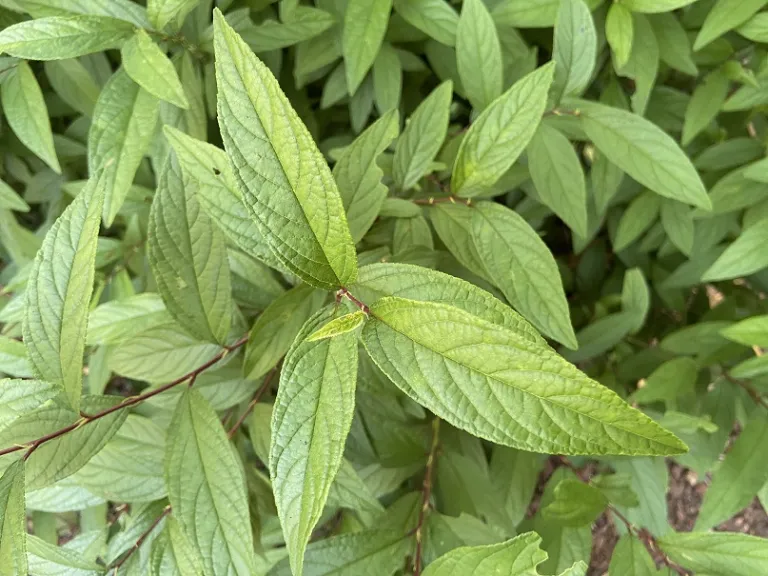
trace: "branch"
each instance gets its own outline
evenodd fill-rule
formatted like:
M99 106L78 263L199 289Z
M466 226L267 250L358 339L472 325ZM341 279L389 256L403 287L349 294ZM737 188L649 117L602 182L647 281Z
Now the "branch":
M433 473L435 464L437 457L437 451L439 444L439 435L440 419L436 416L432 423L432 441L430 451L427 459L422 491L422 499L416 527L414 531L416 544L414 563L413 576L421 576L422 558L423 529L427 511L429 507L433 483Z
M149 527L136 541L132 548L117 562L112 567L114 576L117 576L120 568L131 556L134 552L138 550L142 544L160 523L171 511L171 506L167 505L162 512L152 523Z
M242 415L238 419L228 433L228 438L231 439L243 423L263 395L268 389L273 378L280 371L280 364L279 364L273 368L265 378L263 383L256 392Z
M370 314L370 308L364 303L352 295L345 287L341 287L337 294L345 297L349 300L357 307L366 314Z
M105 417L115 412L138 404L148 399L187 381L193 382L199 374L206 370L246 343L248 339L247 334L231 345L225 347L211 359L189 373L169 383L140 395L130 397L118 404L102 411L91 415L83 415L72 424L34 440L29 444L21 444L0 450L0 456L10 453L26 449L24 460L28 459L37 448L47 442L60 437L80 427Z
M737 379L732 376L724 369L722 372L723 377L730 382L744 389L755 403L768 409L768 402L759 392L759 391L746 381Z
M411 200L414 204L431 206L435 204L443 203L462 204L466 206L472 206L471 199L458 197L453 195L442 197L431 197L424 199L415 199Z

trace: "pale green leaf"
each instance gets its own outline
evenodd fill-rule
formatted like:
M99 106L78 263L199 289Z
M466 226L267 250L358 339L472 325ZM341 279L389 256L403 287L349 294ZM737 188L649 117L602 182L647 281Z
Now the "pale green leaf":
M611 460L610 463L617 473L629 476L631 480L630 487L637 497L640 506L626 507L617 504L617 507L634 525L646 527L653 535L660 536L666 534L670 529L667 517L668 510L666 496L669 484L667 464L663 458L621 458Z
M547 559L547 553L540 549L541 537L533 532L528 532L505 542L486 546L466 547L457 548L440 557L429 565L423 572L424 576L483 576L496 573L508 576L538 576L536 567Z
M160 175L148 225L148 258L158 289L170 313L181 326L200 339L224 344L228 336L232 315L230 275L223 236L200 206L191 187L186 185L177 159L172 153Z
M335 317L334 307L330 306L312 317L303 327L286 356L273 413L269 466L276 503L294 574L301 575L303 570L304 553L311 534L323 511L332 482L341 464L346 438L352 422L357 371L357 337L352 332L314 342L305 339Z
M495 7L492 13L497 24L519 28L544 28L551 27L555 24L561 0L499 0L493 3ZM602 2L599 0L587 0L587 4L591 10Z
M658 575L654 561L641 541L631 534L627 534L620 538L612 555L608 572L608 576L654 576Z
M88 70L78 59L48 60L44 65L46 75L57 94L69 105L79 112L91 118L101 89L97 84Z
M545 342L534 328L520 315L489 293L468 282L447 274L412 265L389 263L385 264L373 264L362 268L357 283L350 287L353 293L367 302L373 302L381 297L392 296L413 300L449 304L492 323L511 329L529 342L535 344L544 344Z
M633 331L637 324L637 315L632 312L619 312L604 316L584 327L576 335L578 346L576 350L562 352L569 361L577 363L595 357L609 350L619 343L626 336Z
M245 353L244 368L244 375L251 380L258 379L272 369L287 352L303 325L309 318L324 302L327 295L305 284L301 284L274 300L257 319L251 331Z
M171 103L181 108L189 108L189 103L180 80L172 63L144 30L140 29L122 46L121 53L123 66L128 75L140 86L151 94L160 99Z
M689 256L692 254L694 247L694 221L692 216L692 212L685 204L665 198L661 206L661 221L665 232L671 241L684 255Z
M714 576L751 576L768 572L768 541L763 538L738 533L716 532L691 532L689 533L671 533L658 540L660 547L672 560L693 571Z
M103 168L106 191L104 206L104 219L106 225L111 225L126 198L138 167L149 146L154 135L158 111L158 103L157 99L134 83L125 71L121 69L116 72L102 90L95 108L92 122L88 137L88 163L91 174Z
M703 275L702 280L708 282L741 277L746 276L768 267L768 252L764 249L768 240L768 220L762 220L741 233L735 241L731 243L723 253Z
M86 559L79 553L66 547L59 547L43 540L33 535L27 535L27 543L30 574L38 576L98 576L103 574L103 567L92 560Z
M0 336L0 371L5 375L17 378L33 378L33 373L32 367L29 361L26 347L23 342L4 336ZM23 296L18 298L22 303L24 299Z
M58 395L61 391L58 387L50 383L39 380L0 379L0 430L7 428L18 418L34 410L49 400Z
M754 414L734 442L721 465L713 473L711 482L704 496L695 525L695 530L704 531L712 528L727 520L746 507L752 502L757 493L768 480L768 461L758 455L768 439L768 419L764 413L758 410Z
M660 195L710 210L711 204L702 181L689 159L672 138L651 122L635 114L593 102L579 101L578 107L581 113L582 125L587 135L607 158L638 182Z
M20 22L0 31L0 52L21 58L33 60L50 60L72 58L117 47L133 34L135 27L124 21L104 16L82 15L44 18Z
M256 26L249 26L242 31L242 37L254 52L258 53L276 50L304 42L318 36L336 24L336 18L328 12L308 6L299 5L295 9L290 19L281 23L270 19Z
M580 95L588 87L595 67L597 54L597 35L591 13L586 3L582 0L562 0L559 10L554 35L553 59L556 63L555 78L553 84L553 89L558 99L563 95Z
M630 98L632 109L638 115L644 115L655 83L659 68L659 49L655 34L647 18L641 14L633 14L633 26L634 26L632 47L630 58L618 72L620 75L631 78L634 83L634 92Z
M409 396L451 424L490 441L526 450L566 454L590 453L649 454L678 453L687 449L682 442L641 413L629 407L616 394L594 382L547 347L532 343L518 333L488 322L452 306L388 297L371 306L371 318L363 328L362 339L367 351L386 375Z
M737 323L726 327L721 332L722 335L735 342L750 346L768 347L768 315L760 315L748 318Z
M461 143L456 159L451 181L451 189L454 194L465 197L472 197L486 191L511 167L528 144L538 127L547 102L547 96L554 74L554 63L550 63L521 78L508 90L488 106L471 125Z
M680 396L692 395L699 369L695 361L687 357L678 357L663 363L651 373L645 381L644 385L631 395L631 400L640 404L647 404L660 401L673 402Z
M306 338L307 342L311 342L324 339L337 337L355 330L365 322L367 316L363 311L360 310L332 319L312 333Z
M616 253L628 247L634 242L655 223L658 218L662 202L662 198L650 191L644 191L633 200L621 216L613 243L613 248Z
M392 6L392 0L349 0L346 7L342 36L342 47L349 93L354 95L362 83L366 75L372 66L384 39Z
M446 46L454 46L456 42L456 35L459 17L454 8L444 0L394 0L394 9L405 21Z
M540 456L531 452L517 450L503 446L495 446L492 454L489 472L491 481L501 497L501 502L509 522L508 529L514 529L524 518L526 514L537 484L542 461Z
M186 15L194 9L202 0L147 0L147 16L152 24L157 30L161 30L171 23L176 23L176 27L180 27Z
M242 199L242 195L237 185L231 165L224 151L210 144L193 138L170 126L164 126L164 133L176 153L187 186L194 186L198 201L219 229L226 235L229 240L249 255L274 268L282 269L282 265L267 244L258 227L249 215Z
M477 252L493 282L501 289L512 306L542 332L571 348L576 348L576 338L571 324L568 304L557 265L548 247L524 219L517 213L501 205L482 201L474 210L472 221L472 237Z
M126 340L146 329L173 321L160 296L155 293L144 293L118 300L110 301L98 306L90 313L88 322L87 345L103 344L116 344Z
M373 64L372 73L374 92L374 102L379 113L383 115L391 110L395 110L399 108L402 89L402 65L397 53L391 44L384 42Z
M598 489L575 479L565 479L558 483L554 492L554 500L542 509L542 516L556 520L564 526L576 527L591 525L606 508L608 500Z
M616 2L611 4L608 10L605 27L605 33L607 41L610 46L616 62L616 66L619 70L629 61L632 51L632 47L634 39L634 24L632 14L624 3L620 3Z
M579 158L571 143L560 131L542 122L536 131L528 147L528 164L531 177L542 202L564 221L576 235L587 238L587 194L584 172Z
M636 332L640 330L644 324L650 308L650 292L644 274L640 268L634 268L627 271L624 277L621 296L623 311L632 315L634 322L632 328L632 332Z
M34 18L42 18L52 16L83 15L94 15L111 17L129 22L139 27L149 27L149 22L147 18L145 8L129 0L14 0L23 2L25 10L29 12Z
M75 411L79 410L83 372L83 357L86 339L89 301L93 290L95 257L104 193L103 177L95 176L51 227L36 258L27 286L25 313L23 326L24 340L34 370L43 379L62 387L69 404Z
M15 576L28 574L26 521L24 496L25 492L25 465L23 460L18 460L6 469L0 478L0 576Z
M468 98L474 109L479 112L488 107L502 92L503 73L501 47L495 25L482 0L465 0L462 4L462 9L457 28L456 39L456 51L458 71Z
M718 0L707 16L694 42L694 50L699 50L724 34L744 23L768 3L768 0Z
M634 12L647 13L654 13L669 12L696 2L698 0L622 0L622 4Z
M755 42L765 43L768 39L768 13L763 12L757 14L740 26L737 30L738 33L746 38Z
M473 208L459 203L441 203L433 205L429 212L430 220L440 239L461 264L469 270L481 277L488 279L488 273L475 245L472 238L472 230ZM410 202L410 206L416 206Z
M370 126L348 146L334 167L333 174L346 212L352 238L355 243L360 241L378 216L380 208L388 192L388 188L381 181L383 173L377 162L378 157L398 135L399 127L399 115L397 110L390 110Z
M344 213L341 199L326 162L314 143L306 127L295 112L272 74L227 24L219 11L214 15L219 118L223 139L245 202L263 234L278 257L293 272L314 285L328 289L353 282L357 272L356 254Z
M150 576L203 576L202 562L175 518L171 515L166 519L164 532L152 544L150 564Z
M183 395L176 408L168 432L165 466L165 477L169 500L175 517L202 558L205 573L251 576L255 570L253 539L248 512L248 505L242 469L216 413L199 393L193 389Z
M716 118L729 94L730 81L721 70L716 70L711 73L695 88L686 110L682 135L682 144L687 145Z
M433 251L434 243L431 230L426 220L422 215L419 215L411 218L400 218L396 220L393 235L393 253L397 255L405 253L410 249L414 247L423 247Z
M692 58L691 42L686 31L676 16L672 13L661 13L647 16L653 28L659 48L660 59L671 67L688 75L694 76L698 75L698 69Z
M449 124L453 86L451 81L446 81L433 90L429 96L424 99L409 118L403 131L397 141L393 163L392 176L398 188L404 190L411 188L427 173L445 138Z
M7 122L20 141L47 164L58 174L62 171L55 151L48 110L40 87L28 63L21 60L2 82L2 106Z

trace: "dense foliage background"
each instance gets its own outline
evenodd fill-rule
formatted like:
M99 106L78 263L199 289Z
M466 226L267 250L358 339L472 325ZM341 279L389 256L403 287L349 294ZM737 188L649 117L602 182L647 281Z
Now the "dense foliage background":
M98 574L462 576L559 574L759 576L768 573L768 479L768 354L768 219L768 14L765 0L151 0L0 0L0 154L0 519L0 575L81 576Z

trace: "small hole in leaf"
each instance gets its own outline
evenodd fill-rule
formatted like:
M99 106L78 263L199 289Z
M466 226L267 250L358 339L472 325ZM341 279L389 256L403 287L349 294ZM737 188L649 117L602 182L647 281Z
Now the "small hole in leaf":
M216 176L219 176L221 173L221 171L215 167L213 167L213 171Z

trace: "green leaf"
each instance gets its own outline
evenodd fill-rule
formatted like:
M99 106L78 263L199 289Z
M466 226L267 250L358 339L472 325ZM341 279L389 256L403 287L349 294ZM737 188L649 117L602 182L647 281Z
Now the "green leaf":
M142 88L159 99L164 100L184 109L189 108L189 103L180 80L172 63L163 52L152 40L144 30L139 29L130 40L123 45L121 52L123 66L128 75Z
M372 529L350 533L335 535L328 538L312 542L307 548L304 560L304 575L309 576L319 576L332 574L336 576L359 576L374 567L377 575L391 575L403 566L403 559L412 548L412 538L408 539L403 530L379 529ZM287 558L269 572L269 576L294 576Z
M0 479L0 576L15 576L28 573L27 549L26 542L27 538L24 493L25 495L25 465L23 460L18 460L5 470Z
M722 532L692 532L690 533L671 533L658 540L661 549L674 561L691 570L716 576L750 576L768 571L768 542L763 538L743 534Z
M541 466L541 460L540 456L531 452L517 450L502 446L495 446L492 454L489 473L491 481L498 492L509 522L508 527L514 529L525 517L536 487Z
M168 432L165 466L165 477L169 500L175 517L202 558L205 573L249 576L255 572L253 540L248 513L248 506L242 469L216 413L199 393L193 389L184 394L176 407Z
M623 2L621 3L612 3L609 8L606 20L605 29L606 40L610 46L615 59L616 68L620 69L624 67L630 59L634 37L634 24L632 14Z
M650 292L645 278L640 268L634 268L627 271L624 277L621 296L623 311L632 315L634 322L631 332L638 332L644 324L650 309Z
M631 486L631 477L627 474L598 474L590 479L590 485L596 488L613 504L630 508L638 507L639 503L637 496Z
M532 344L546 344L538 333L523 317L489 293L468 282L447 274L412 265L387 263L388 264L373 264L362 268L357 282L349 289L368 303L386 296L393 296L419 301L449 304L487 321L512 330Z
M542 509L543 516L554 519L565 526L577 527L591 525L606 508L608 500L598 489L579 480L565 479L558 483L554 492L555 497L553 501Z
M46 75L57 94L70 106L88 117L92 117L93 113L101 88L97 85L88 69L77 59L45 61L44 67Z
M512 306L542 332L571 348L577 345L570 319L570 312L557 265L549 249L525 220L515 212L501 205L482 201L475 208L472 219L472 236L475 248L493 282L500 288Z
M9 125L20 141L57 173L61 173L61 168L54 148L53 137L46 104L40 87L28 63L21 60L14 69L10 71L2 83L2 108Z
M693 93L686 110L682 136L682 144L687 145L714 120L722 108L729 94L730 80L718 69L709 74L702 83L697 86Z
M536 567L547 559L547 554L540 549L541 537L533 532L528 532L505 542L487 546L465 547L457 548L442 556L427 566L423 572L424 576L479 576L496 573L512 576L534 576L538 574Z
M659 49L654 32L647 18L640 14L633 14L634 27L632 47L630 57L626 64L619 70L619 74L631 78L634 82L634 93L631 97L632 110L639 115L644 115L655 83L659 67Z
M412 247L425 247L431 251L434 247L432 233L426 220L423 216L419 215L411 218L401 218L396 220L393 235L393 253L397 255L405 253Z
M90 14L115 18L129 22L139 27L148 27L149 23L146 16L146 12L143 7L127 0L20 0L24 5L26 10L35 18L42 18L50 16L61 16L77 14L86 15Z
M587 193L584 173L578 156L572 145L562 133L546 124L541 123L528 146L528 160L531 177L542 202L564 221L578 236L587 237Z
M459 17L454 8L444 0L394 0L394 9L405 21L446 46L454 46L456 42L456 36Z
M646 380L644 386L636 391L631 397L632 401L642 404L647 404L660 401L673 402L680 396L690 395L693 391L699 369L695 361L687 357L679 357L666 362L654 370Z
M649 554L642 542L633 535L627 534L620 538L612 555L608 573L608 576L656 576L658 573L653 559Z
M0 209L5 209L23 212L29 212L29 205L7 184L0 179Z
M725 251L703 275L701 280L706 282L730 279L746 276L768 267L768 253L763 249L768 239L768 220L762 220L742 232L735 241L730 244Z
M526 450L566 454L590 453L649 454L677 453L686 449L684 444L644 415L628 406L614 393L591 380L548 348L532 343L518 333L488 322L452 306L388 297L371 306L371 318L363 328L362 339L364 346L381 370L406 394L451 424L490 441Z
M170 313L182 327L198 338L224 344L230 329L232 314L230 276L223 236L197 202L191 186L186 186L177 158L172 154L161 172L148 223L148 258L158 289Z
M43 379L62 387L69 404L76 412L79 408L82 385L83 360L86 338L89 302L93 289L95 257L104 192L102 176L94 176L76 198L51 227L36 258L27 286L23 333L30 360L36 373Z
M644 191L633 200L621 216L613 243L614 252L619 252L630 246L635 241L655 223L659 215L662 199L651 191Z
M618 473L628 475L631 479L630 487L637 496L639 506L626 508L617 506L620 510L634 525L646 527L653 535L660 536L665 534L671 529L667 518L667 505L666 494L669 483L667 465L663 458L622 458L610 460L610 464Z
M430 220L440 239L461 264L469 270L483 278L488 278L488 273L472 239L472 223L474 208L460 204L440 203L433 205L429 212Z
M654 30L659 48L660 59L676 70L692 76L698 75L698 69L692 58L691 44L686 31L673 13L652 14L648 18Z
M638 115L592 102L579 101L583 128L587 135L607 158L638 182L660 195L709 210L711 205L704 186L692 163L675 142L657 126Z
M634 12L647 13L653 13L670 12L693 3L697 0L623 0L622 3L630 10Z
M339 320L331 305L316 314L303 326L285 360L273 414L269 467L277 507L294 574L302 575L305 549L313 530L323 511L332 482L341 464L346 438L352 422L357 374L357 335L349 332L335 337L312 341L307 338L329 321Z
M69 576L98 576L103 573L103 567L91 560L84 558L81 554L74 550L53 545L33 535L28 535L27 540L29 567L30 573L43 576L56 576L62 574Z
M194 189L196 197L211 219L230 241L248 254L274 268L283 269L282 265L267 244L258 227L247 212L230 163L224 151L210 144L193 138L166 124L163 131L175 152L183 173L185 185Z
M751 317L724 328L721 332L722 335L735 342L750 346L768 347L768 315L761 315Z
M555 78L552 86L558 100L562 95L579 95L585 91L589 84L595 67L597 52L597 35L590 10L586 3L582 0L565 0L560 3L554 35L553 59L556 63Z
M143 293L119 300L107 302L98 306L90 313L88 322L87 345L106 344L117 344L130 338L145 329L173 321L168 313L161 297L155 293Z
M125 200L139 165L149 146L155 131L158 112L158 100L135 83L122 68L114 74L103 88L95 108L88 136L88 163L91 174L104 169L106 193L104 205L104 217L105 225L110 226Z
M291 271L315 286L330 289L353 282L357 273L356 253L343 211L342 201L325 160L314 143L307 129L289 103L271 72L255 56L226 22L220 12L216 11L214 17L219 120L225 147L235 169L235 174L245 202L262 233L277 256Z
M633 331L637 324L637 315L633 312L620 312L604 316L583 328L576 335L578 346L575 351L568 351L563 353L566 358L572 362L577 363L597 356L611 349Z
M165 521L165 530L152 544L150 564L150 576L203 576L202 562L175 518L171 514Z
M295 9L290 19L281 23L274 20L267 20L257 26L250 26L242 31L243 38L253 51L258 53L276 50L304 42L318 36L336 24L336 18L328 12L308 6L298 5Z
M39 380L0 379L0 430L5 429L21 416L33 411L49 400L57 396L61 391L58 387L50 383Z
M661 205L661 221L665 232L671 241L684 255L689 256L692 254L694 247L694 222L691 210L684 204L676 201L665 199Z
M344 58L348 89L350 94L355 94L372 66L382 44L387 27L392 6L392 0L349 0L345 13L342 35L342 52Z
M18 341L5 336L0 336L0 372L6 375L18 378L29 378L33 377L32 367L28 359L26 347L23 342ZM23 296L19 298L23 301Z
M348 146L334 167L333 174L346 212L352 238L355 243L359 242L374 222L389 189L381 181L383 173L377 162L378 158L397 136L399 131L399 115L396 109L386 113L369 127Z
M147 5L147 15L150 21L157 30L161 30L174 21L179 28L180 27L186 15L196 7L200 2L200 0L148 0Z
M451 181L451 189L454 194L465 197L472 197L486 191L511 167L528 144L537 129L546 106L548 92L553 79L554 63L549 63L524 77L488 106L469 128L461 143L456 159Z
M767 4L767 0L718 0L714 6L709 12L694 42L694 50L699 50L724 34L744 23Z
M245 354L244 367L244 375L251 380L258 379L272 369L286 353L304 324L324 302L327 295L307 285L301 284L276 299L259 317L251 330Z
M374 99L378 112L383 115L389 111L395 110L399 107L402 89L402 65L395 49L388 43L384 43L381 48L374 62L372 70L374 93Z
M122 42L133 34L134 26L124 21L108 17L92 15L53 17L30 20L9 26L0 32L0 51L16 57L32 60L54 60L72 58L121 46Z
M495 25L482 0L465 0L462 4L462 9L457 28L456 39L456 51L458 71L468 98L474 109L479 112L488 107L502 92L503 73L501 47Z
M80 426L69 432L39 446L26 460L26 489L30 491L49 486L55 482L70 476L82 468L93 456L99 452L114 435L127 417L127 410L118 410L85 426ZM35 411L19 417L8 427L0 432L0 445L5 446L27 444L41 437L55 432L78 421L80 415L55 403L48 403ZM124 399L120 397L110 396L83 396L81 407L84 413L91 414L114 406ZM2 457L6 462L0 461L0 466L17 457L21 452Z
M551 27L555 24L560 4L560 0L502 0L494 3L493 17L497 24L518 28L542 28ZM587 0L588 6L593 9L600 4L599 0Z
M167 383L186 374L200 366L201 362L211 358L221 349L218 345L196 339L178 325L172 322L144 328L137 334L110 349L108 363L110 370L122 376L154 383Z
M452 81L445 81L432 91L430 95L422 101L408 120L402 134L396 143L392 172L392 176L398 188L402 190L410 189L428 172L433 161L441 147L447 133L453 89Z
M367 315L362 311L358 310L333 319L312 333L306 338L307 342L313 342L319 340L336 337L343 334L346 334L355 330L365 322Z
M730 518L750 504L762 486L768 482L768 462L763 458L757 456L768 439L768 419L765 414L758 410L753 415L734 442L721 465L714 472L711 483L704 496L694 530L705 531L716 526Z

